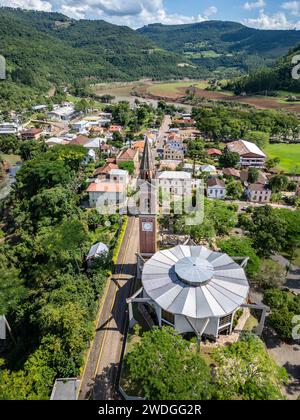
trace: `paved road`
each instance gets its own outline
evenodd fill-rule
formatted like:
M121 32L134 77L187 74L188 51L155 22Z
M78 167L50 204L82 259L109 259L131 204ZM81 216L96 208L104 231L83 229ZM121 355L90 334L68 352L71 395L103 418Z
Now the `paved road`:
M122 246L112 279L107 290L107 292L97 325L96 335L89 356L87 366L83 375L79 397L80 400L92 399L97 400L109 400L116 399L115 390L115 384L121 355L123 340L126 324L127 305L126 300L131 294L135 274L136 264L136 252L138 252L139 225L138 218L130 217Z
M158 134L157 140L156 149L163 149L164 144L164 140L166 135L170 128L172 121L172 120L170 115L166 115L164 118Z

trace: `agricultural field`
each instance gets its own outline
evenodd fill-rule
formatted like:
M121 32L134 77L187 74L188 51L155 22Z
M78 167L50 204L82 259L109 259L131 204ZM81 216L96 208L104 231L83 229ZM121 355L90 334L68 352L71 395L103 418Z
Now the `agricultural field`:
M196 82L190 81L183 81L181 82L174 82L154 84L148 87L147 93L152 95L166 97L173 97L184 96L185 92L189 87L193 86L197 89L201 89L201 90L205 89L208 85L208 81L200 81Z
M271 158L279 157L281 161L279 165L279 168L288 173L300 173L300 144L270 144L263 149L270 159Z

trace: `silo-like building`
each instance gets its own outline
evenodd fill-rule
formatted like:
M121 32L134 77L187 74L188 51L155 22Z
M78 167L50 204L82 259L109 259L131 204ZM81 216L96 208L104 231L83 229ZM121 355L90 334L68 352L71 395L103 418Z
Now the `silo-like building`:
M198 337L204 336L216 339L220 333L231 333L235 313L241 306L246 303L249 291L249 285L243 268L226 254L212 251L202 246L192 246L178 245L176 247L158 252L144 264L141 278L143 287L140 292L140 298L136 301L142 302L156 318L158 325L171 325L181 333L195 332Z

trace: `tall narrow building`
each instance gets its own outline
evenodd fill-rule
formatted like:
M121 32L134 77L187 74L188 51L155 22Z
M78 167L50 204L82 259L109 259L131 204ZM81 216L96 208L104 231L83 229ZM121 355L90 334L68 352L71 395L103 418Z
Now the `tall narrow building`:
M150 257L157 252L157 218L156 211L157 207L156 203L157 199L156 195L155 178L155 167L151 147L148 138L146 138L143 154L140 167L140 178L139 182L140 190L140 200L139 223L139 231L140 253L143 257Z

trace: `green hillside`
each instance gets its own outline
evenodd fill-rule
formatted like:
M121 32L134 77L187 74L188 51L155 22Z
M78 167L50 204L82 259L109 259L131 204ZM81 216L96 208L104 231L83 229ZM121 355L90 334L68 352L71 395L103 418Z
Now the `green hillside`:
M143 78L163 79L189 77L200 77L199 70L193 66L182 67L178 65L185 60L182 56L163 50L152 41L146 38L129 28L113 25L102 21L72 20L63 15L56 13L48 13L6 8L0 8L0 53L7 59L8 80L1 83L0 95L5 95L10 99L19 89L22 84L22 92L27 92L27 88L42 91L54 84L59 85L83 81L98 82L115 80L126 81ZM12 88L11 83L17 84Z
M248 71L248 69L263 65L272 65L276 59L285 54L291 48L300 43L300 31L288 30L261 30L250 28L238 23L230 22L212 21L208 21L194 24L180 25L167 25L157 24L149 25L139 29L138 32L146 36L157 44L166 49L173 52L182 53L197 64L204 66L213 71L224 68L234 68L241 70Z
M239 78L230 83L229 87L237 93L245 92L248 94L271 94L276 95L276 91L284 91L294 93L300 93L300 79L297 80L292 77L292 71L295 64L292 63L293 56L300 55L300 46L297 47L289 51L289 53L277 61L276 65L272 68L261 68L251 72L247 76ZM299 70L298 73L300 75Z

